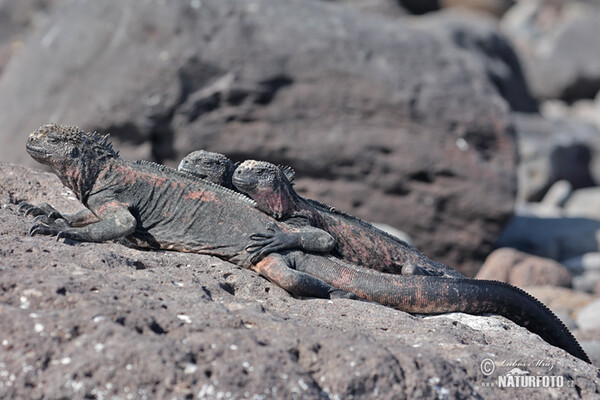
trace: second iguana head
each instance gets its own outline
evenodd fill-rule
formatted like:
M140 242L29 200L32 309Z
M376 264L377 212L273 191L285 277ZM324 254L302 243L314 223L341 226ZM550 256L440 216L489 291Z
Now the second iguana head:
M186 172L201 178L206 179L216 184L229 188L233 188L232 183L232 177L235 166L231 160L223 154L199 150L191 153L181 160L177 170Z
M268 162L252 160L246 160L235 169L232 180L233 184L237 190L246 194L254 200L257 204L258 208L277 219L289 217L295 210L295 203L298 197L292 186L294 177L294 173L292 169L287 167L280 167Z

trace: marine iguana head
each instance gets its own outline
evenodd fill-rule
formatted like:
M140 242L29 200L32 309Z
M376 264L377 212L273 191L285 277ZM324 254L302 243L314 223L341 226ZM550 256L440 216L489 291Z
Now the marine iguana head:
M288 167L280 167L264 161L246 160L235 169L232 180L235 187L256 201L258 208L277 219L280 219L291 216L295 210L297 201L299 197L294 190L291 182L294 178L294 171Z
M92 187L99 173L104 167L108 160L118 158L118 154L108 142L108 135L103 136L96 133L88 133L75 126L68 126L56 124L47 124L31 133L26 144L26 149L30 156L37 161L50 167L62 181L64 185L70 188L80 200L84 201Z
M210 152L202 150L198 150L191 153L181 160L177 169L208 180L216 184L229 188L233 188L232 181L232 176L235 169L234 163L224 155L219 153Z

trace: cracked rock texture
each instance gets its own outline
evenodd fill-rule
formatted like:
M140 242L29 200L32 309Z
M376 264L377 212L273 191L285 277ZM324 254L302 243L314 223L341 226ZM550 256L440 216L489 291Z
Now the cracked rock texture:
M56 242L52 237L26 236L31 221L16 212L17 203L47 201L63 211L75 211L82 207L52 174L0 162L0 398L52 398L123 399L136 398L289 398L293 399L518 398L526 391L527 398L596 398L600 395L599 370L575 358L500 316L472 316L458 313L439 316L415 316L371 303L347 300L298 299L253 273L213 257L169 252L139 251L114 243ZM512 368L501 364L503 360L535 363L538 359L554 367L520 367L534 375L561 375L573 387L528 389L487 387ZM496 362L496 370L489 376L484 376L479 368L485 357Z

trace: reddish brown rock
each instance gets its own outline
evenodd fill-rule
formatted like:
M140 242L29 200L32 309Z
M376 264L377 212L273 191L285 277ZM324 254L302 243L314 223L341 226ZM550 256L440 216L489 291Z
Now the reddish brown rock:
M542 286L546 285L568 287L571 285L571 274L566 267L553 260L527 254L511 248L501 248L491 253L476 276L477 279L485 279L496 280L512 284L519 287L534 286Z

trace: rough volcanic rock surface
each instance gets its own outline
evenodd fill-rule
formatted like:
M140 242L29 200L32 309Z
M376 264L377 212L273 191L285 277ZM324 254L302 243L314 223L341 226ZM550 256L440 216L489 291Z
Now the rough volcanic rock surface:
M298 299L247 270L212 257L170 252L137 251L114 243L56 242L52 237L26 236L31 221L16 213L17 201L48 201L66 212L81 208L53 175L7 164L0 164L0 332L2 351L0 362L0 398L284 398L301 399L356 398L517 398L522 389L486 387L511 368L501 365L503 360L546 361L555 364L551 375L560 375L573 382L573 387L541 388L527 395L532 398L591 398L600 394L598 369L574 358L500 316L479 317L460 314L430 317L414 316L372 303L347 300ZM480 364L487 357L497 362L496 372L487 378L480 372ZM543 368L532 366L527 369L534 375L546 374Z
M321 1L221 0L157 2L151 8L144 3L111 1L99 2L71 1L56 8L48 24L40 24L0 78L0 159L31 164L21 145L26 133L49 121L68 123L112 133L117 146L127 158L148 158L172 163L198 147L226 153L236 159L258 158L291 165L298 170L298 188L308 195L375 222L385 222L409 233L425 253L472 275L489 250L512 207L514 190L515 146L507 101L514 87L523 93L518 80L509 85L511 67L502 38L482 28L461 47L451 34L457 25L456 19L445 28L409 19L392 19ZM503 54L482 54L482 46Z

